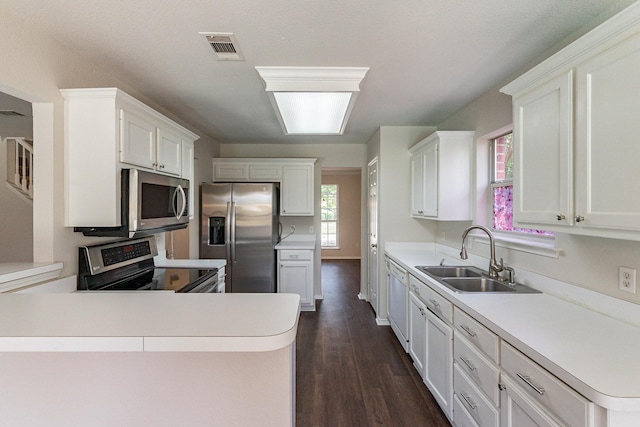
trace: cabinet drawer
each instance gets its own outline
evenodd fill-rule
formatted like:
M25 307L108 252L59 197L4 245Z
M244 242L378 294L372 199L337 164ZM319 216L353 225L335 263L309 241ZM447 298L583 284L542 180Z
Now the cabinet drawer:
M502 362L501 366L504 373L508 374L513 380L517 384L525 391L528 396L550 412L554 416L571 426L588 426L591 418L590 414L593 410L593 404L526 356L507 343L501 342Z
M430 310L443 320L451 324L453 323L453 304L439 294L428 285L411 275L409 277L410 288L425 304Z
M459 331L455 331L454 336L454 360L461 370L467 374L495 405L499 405L499 390L498 386L499 376L499 372L498 368L477 350L463 337Z
M465 409L464 405L457 396L454 396L453 403L453 419L455 427L479 427L469 412Z
M479 425L485 427L498 427L499 423L499 414L497 410L483 394L461 370L458 366L454 366L454 393L456 397L476 422Z
M483 325L468 315L458 308L454 306L454 321L455 329L462 333L465 338L488 357L494 363L499 364L499 337Z
M292 260L296 261L297 260L301 261L312 260L312 251L306 250L280 250L279 252L280 260Z

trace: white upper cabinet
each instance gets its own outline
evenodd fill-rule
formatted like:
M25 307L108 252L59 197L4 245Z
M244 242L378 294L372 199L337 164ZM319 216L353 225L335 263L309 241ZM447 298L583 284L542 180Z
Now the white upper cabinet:
M119 226L121 222L121 187L120 170L127 168L135 168L182 177L190 180L190 216L193 208L193 145L198 136L137 100L116 88L62 89L61 93L65 100L65 197L65 226Z
M514 222L519 226L571 233L640 240L640 198L635 196L640 178L640 144L636 143L640 130L640 96L640 4L636 3L579 39L503 88L502 92L513 96L514 114Z
M283 165L282 170L283 175L281 193L281 215L286 216L314 216L314 169L313 164L299 164L297 165Z
M314 198L315 192L314 181L316 159L312 158L215 158L213 162L213 180L220 182L280 182L280 216L314 216Z
M640 145L637 140L640 133L640 33L576 67L577 98L576 147L576 214L584 217L583 225L588 227L619 228L640 231L640 198L637 193L640 188Z
M472 160L474 132L464 131L437 131L410 148L411 160L411 217L452 221L461 220L471 220L471 175L473 168Z
M514 163L514 221L521 223L552 224L571 224L573 220L573 136L571 124L573 120L573 85L572 72L567 72L543 84L537 88L513 99L514 119L515 152Z

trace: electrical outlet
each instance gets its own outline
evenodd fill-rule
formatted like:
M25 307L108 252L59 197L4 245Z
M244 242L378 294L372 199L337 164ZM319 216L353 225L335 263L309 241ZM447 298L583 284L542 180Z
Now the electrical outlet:
M626 292L632 293L636 294L636 269L627 267L619 266L619 289Z

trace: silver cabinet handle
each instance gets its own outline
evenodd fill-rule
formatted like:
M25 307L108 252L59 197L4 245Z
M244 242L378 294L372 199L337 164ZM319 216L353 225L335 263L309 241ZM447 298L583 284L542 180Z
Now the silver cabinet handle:
M157 167L159 165L157 164L159 163L156 162L152 163L153 168L154 167Z
M165 167L164 163L163 165L162 163L160 166L161 169L164 169Z
M586 219L582 216L579 215L575 217L575 221L579 223L580 222L582 222Z
M476 333L471 330L470 329L470 328L464 325L460 325L460 328L470 335L470 336L475 337L476 335Z
M462 397L465 402L470 408L475 410L477 407L477 406L470 398L470 397L463 393L460 393L461 398Z
M563 214L557 214L556 218L557 218L558 221L561 221L565 219L567 217Z
M533 389L540 395L544 395L545 391L545 389L537 386L532 382L529 376L526 376L519 373L517 373L517 376Z
M467 367L473 371L477 370L476 369L476 367L468 360L465 357L461 356L460 355L460 359L465 363L463 364L467 365Z
M434 306L434 307L438 308L440 305L437 301L433 299L429 299L429 303L430 301Z

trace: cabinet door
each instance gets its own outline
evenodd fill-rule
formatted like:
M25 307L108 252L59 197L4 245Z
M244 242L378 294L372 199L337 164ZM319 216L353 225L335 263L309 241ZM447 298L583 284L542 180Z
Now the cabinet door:
M514 180L513 197L514 223L526 227L532 224L546 224L563 225L571 224L573 220L573 154L572 72L568 72L514 99Z
M410 300L409 307L409 352L414 362L414 366L421 376L423 376L426 357L426 308L424 304L411 292L409 295Z
M249 165L249 179L257 181L280 181L282 178L282 168L280 164L260 164L256 165Z
M438 143L435 141L425 146L423 154L424 184L423 208L424 212L424 216L431 217L438 217L438 196L439 175L438 166Z
M282 169L282 175L283 177L281 189L281 215L286 216L314 216L314 205L313 201L314 193L314 170L313 165L285 165Z
M630 230L640 230L640 198L636 196L640 178L640 145L637 138L640 133L640 122L639 118L640 104L640 36L635 36L577 67L577 103L580 107L577 112L576 137L576 215L585 218L576 226L615 228Z
M178 176L181 174L182 160L182 141L181 137L161 128L158 128L157 135L158 135L157 154L157 165L156 169L161 172Z
M411 172L411 215L414 216L420 217L424 216L424 151L421 150L412 154L410 162Z
M194 197L196 184L194 178L194 141L182 140L182 160L181 177L190 181L189 192L189 204L188 202L189 210L189 218L194 219L194 210L195 202Z
M301 301L301 305L312 305L314 301L310 284L313 282L311 261L290 261L280 260L279 293L292 293L300 295Z
M120 146L121 154L120 158L121 162L130 164L148 169L154 169L156 162L156 125L129 111L121 109L121 133Z
M426 311L427 323L427 354L425 372L425 382L443 411L448 418L452 419L453 377L453 332L452 328L428 310Z
M502 394L500 414L501 427L560 427L561 425L550 416L535 402L528 398L526 394L505 375L502 380L503 387Z

